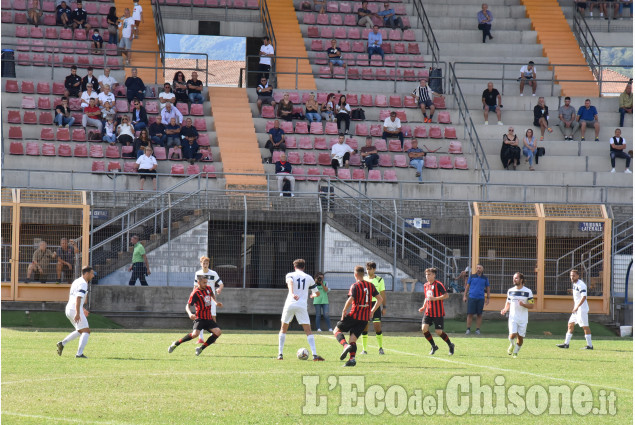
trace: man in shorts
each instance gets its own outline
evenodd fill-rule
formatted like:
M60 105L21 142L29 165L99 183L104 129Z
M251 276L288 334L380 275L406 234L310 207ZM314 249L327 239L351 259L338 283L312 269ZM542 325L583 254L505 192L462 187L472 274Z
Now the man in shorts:
M431 123L436 108L433 102L433 97L439 97L444 98L444 96L436 93L428 86L428 79L421 79L418 87L413 90L412 94L411 94L419 106L424 117L424 123ZM429 119L426 113L426 108L430 108L430 117Z
M442 338L447 344L449 348L449 355L453 355L455 346L443 330L444 324L444 307L443 300L447 299L449 296L444 286L440 281L436 280L437 268L427 268L425 272L427 282L424 285L424 293L426 297L423 305L418 311L424 313L422 321L422 331L425 337L431 345L431 350L429 354L433 355L439 348L435 343L431 334L428 328L434 323L436 334Z
M527 83L532 89L532 96L535 96L537 87L536 74L535 66L533 61L529 61L528 64L521 67L520 72L520 76L517 81L520 81L520 96L524 96L524 87Z
M122 31L119 47L126 56L126 61L128 65L130 64L131 56L130 50L132 45L133 33L135 26L135 19L130 16L130 11L127 7L124 11L124 16L121 21Z
M273 97L273 88L268 82L267 78L262 77L259 84L256 89L258 95L257 106L260 115L262 112L262 104L273 106L275 110L276 103Z
M581 349L588 350L593 350L592 337L588 317L589 307L587 301L587 285L579 277L579 272L576 270L570 270L570 278L572 285L572 290L574 305L571 315L569 319L567 332L565 338L565 343L557 345L558 348L569 349L569 344L573 335L575 324L583 328L587 345Z
M578 109L577 117L577 121L580 123L581 141L585 141L585 134L587 126L592 126L595 131L595 142L599 141L599 135L600 127L598 113L596 108L591 105L590 99L586 99L584 105Z
M467 328L465 334L468 335L471 333L471 327L473 316L476 316L476 335L480 335L480 329L482 322L482 316L484 305L489 304L490 296L490 292L489 281L487 277L483 275L484 267L479 263L476 268L476 273L470 276L466 285L463 297L463 302L467 303L467 321L466 326ZM485 297L485 292L487 293L487 297Z
M75 357L78 358L86 358L83 352L90 335L90 329L87 319L88 311L83 306L88 288L88 284L94 276L94 272L91 266L87 266L82 269L82 276L77 279L72 283L69 294L69 299L65 311L67 317L71 323L76 328L65 339L57 343L57 354L61 356L64 348L67 343L79 337L80 338L78 350Z
M532 291L528 288L524 286L525 278L521 272L516 272L513 277L514 287L510 288L507 293L507 300L505 306L501 311L501 316L509 312L508 324L510 345L507 351L508 355L512 355L513 359L517 357L525 336L528 322L528 309L533 309L535 304Z

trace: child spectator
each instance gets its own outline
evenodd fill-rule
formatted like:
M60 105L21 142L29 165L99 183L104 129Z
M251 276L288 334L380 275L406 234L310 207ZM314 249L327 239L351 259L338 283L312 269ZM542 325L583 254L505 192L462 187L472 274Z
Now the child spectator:
M112 146L114 146L116 141L115 128L114 115L109 115L106 122L104 127L105 129L105 133L103 137L103 141L108 143Z
M139 3L139 0L134 0L133 12L132 17L134 18L135 22L135 38L139 38L139 25L142 21L143 23L142 7Z
M93 49L93 54L100 54L102 49L103 49L103 39L99 33L99 29L95 28L93 32L93 36L92 36L94 51Z

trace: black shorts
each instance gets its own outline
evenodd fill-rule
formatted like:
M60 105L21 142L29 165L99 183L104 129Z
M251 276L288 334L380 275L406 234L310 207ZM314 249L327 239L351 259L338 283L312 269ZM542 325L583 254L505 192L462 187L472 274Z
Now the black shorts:
M371 320L373 322L381 322L381 315L382 317L381 307L379 307L375 312Z
M209 319L196 319L193 324L193 331L200 330L204 330L211 331L211 329L218 328L218 327L217 323L213 320Z
M426 324L430 326L434 324L436 330L442 330L444 325L444 318L442 317L434 317L424 316L422 321L422 325Z
M337 328L344 333L349 332L357 337L361 335L367 325L368 322L355 319L350 316L345 316L344 320L338 322L336 325Z
M156 170L140 169L138 171L140 178L140 179L144 180L148 177L149 178L156 179Z

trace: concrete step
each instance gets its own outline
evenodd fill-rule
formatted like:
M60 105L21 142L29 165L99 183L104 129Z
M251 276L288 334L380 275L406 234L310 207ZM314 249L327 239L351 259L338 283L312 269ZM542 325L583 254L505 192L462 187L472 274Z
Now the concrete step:
M482 32L476 28L472 29L461 29L457 31L456 29L448 29L434 28L433 30L438 42L448 43L453 42L457 43L482 44ZM503 44L535 44L537 41L535 31L507 30L502 29L491 33L495 38L484 43L489 46Z
M522 59L528 60L532 60L537 57L542 57L542 46L537 44L516 45L514 44L496 44L495 49L488 44L478 43L465 44L461 43L439 42L439 47L444 58L446 55L457 56L481 56L481 61L487 61L487 57L513 57L517 59L513 62L522 62Z
M458 31L465 30L472 30L477 29L477 23L476 15L465 17L458 17L453 13L449 13L446 15L438 15L431 19L430 22L434 31L443 29L454 28ZM531 20L524 16L520 17L512 18L499 17L495 16L495 20L492 27L492 34L495 38L497 31L504 30L532 31Z

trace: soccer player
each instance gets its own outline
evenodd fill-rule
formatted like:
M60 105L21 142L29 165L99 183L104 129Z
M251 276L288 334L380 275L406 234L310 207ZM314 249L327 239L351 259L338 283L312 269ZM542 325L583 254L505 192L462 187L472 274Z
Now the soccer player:
M278 360L283 360L283 349L289 324L294 317L302 327L305 333L313 355L313 361L324 361L324 358L318 355L316 351L315 340L310 327L310 320L307 308L308 294L310 289L312 293L309 297L314 298L320 294L312 277L304 272L305 266L305 260L301 259L297 259L293 262L294 272L287 273L285 280L289 291L284 306L281 319L281 327L279 335L279 351Z
M212 291L216 296L216 300L221 293L224 286L217 273L209 268L210 262L210 258L203 255L200 259L201 269L195 273L195 277L194 284L194 289L198 288L197 287L197 275L205 275L208 280L208 286L210 286ZM212 303L211 310L212 320L216 321L216 303ZM198 343L201 344L205 342L204 335L204 330L201 330L199 336ZM216 284L218 284L218 289L216 289Z
M381 324L381 316L386 313L386 301L384 280L375 274L376 267L377 267L375 262L367 262L366 267L367 275L364 276L364 280L373 284L382 297L382 308L378 308L373 315L372 320L379 348L379 354L384 355L383 344L383 336ZM361 337L362 343L362 354L367 354L367 345L369 322L366 325ZM376 297L373 297L372 302L376 301Z
M83 353L85 347L88 341L90 334L90 330L86 315L90 313L83 306L89 283L95 275L92 267L88 266L82 269L82 276L76 279L72 284L70 289L69 298L65 311L67 317L75 327L75 331L71 332L65 339L57 343L57 354L61 356L65 345L78 337L80 338L78 350L75 357L78 358L87 358Z
M433 355L439 348L435 343L429 329L430 325L434 324L436 334L442 338L448 345L449 349L449 355L453 355L455 346L450 340L448 336L443 330L445 314L443 300L447 299L449 296L444 286L440 281L436 280L437 268L429 268L425 270L427 282L424 285L424 292L426 296L423 306L418 311L424 313L422 324L422 331L425 337L432 346L431 350L429 354Z
M215 342L220 336L222 332L214 320L212 320L211 309L211 304L216 303L218 307L222 307L222 303L216 301L213 291L207 284L207 277L201 274L197 276L198 287L192 292L186 305L186 311L189 317L194 321L193 328L193 332L187 334L182 338L172 343L168 349L168 353L172 353L176 347L199 336L200 330L208 330L212 335L200 346L195 349L196 356L199 356L204 349ZM190 304L195 306L195 315L190 311Z
M337 340L344 348L339 360L344 360L347 354L351 354L349 360L345 363L344 367L352 367L356 365L356 361L355 357L357 349L356 342L362 332L367 325L370 319L381 304L382 298L377 289L373 284L364 280L364 267L360 266L356 266L354 272L356 282L350 287L347 300L343 309L341 319L337 324L333 332ZM343 332L350 332L349 343L347 343ZM371 297L373 297L377 300L371 308ZM351 308L349 314L345 314L350 306Z
M525 278L521 272L516 272L513 277L514 287L510 288L507 293L507 300L505 306L501 311L501 315L505 315L509 310L509 318L508 322L510 347L508 349L508 355L512 355L513 358L516 358L521 347L525 336L528 320L528 309L534 309L534 303L533 294L530 289L524 286ZM513 341L516 337L516 342Z
M579 272L576 270L570 270L570 279L573 286L572 291L573 293L574 307L568 323L568 330L566 334L564 344L557 345L558 348L569 349L569 344L573 335L575 324L583 328L587 345L581 349L589 350L593 350L591 331L589 326L588 315L589 308L587 301L587 288L585 283L579 277Z

